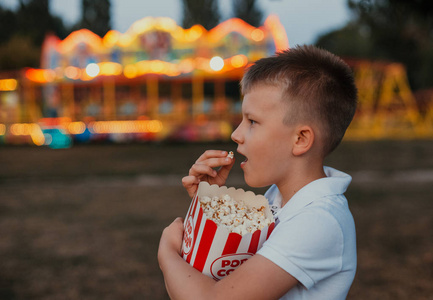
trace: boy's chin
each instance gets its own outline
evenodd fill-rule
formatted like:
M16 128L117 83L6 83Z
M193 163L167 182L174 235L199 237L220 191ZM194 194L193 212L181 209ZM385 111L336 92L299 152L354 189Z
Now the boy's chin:
M261 188L269 186L271 184L266 183L262 181L258 178L251 178L246 176L244 172L244 179L247 185L253 188Z

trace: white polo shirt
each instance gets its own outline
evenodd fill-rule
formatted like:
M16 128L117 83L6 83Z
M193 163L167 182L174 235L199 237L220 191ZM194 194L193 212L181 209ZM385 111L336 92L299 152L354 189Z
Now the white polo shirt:
M280 299L309 299L332 300L345 299L355 276L357 260L356 251L356 237L354 221L344 194L351 180L351 176L332 168L324 167L327 177L316 180L303 187L281 209L281 194L274 184L265 194L271 205L277 208L275 215L277 225L269 238L257 253L267 258L289 273L301 282Z

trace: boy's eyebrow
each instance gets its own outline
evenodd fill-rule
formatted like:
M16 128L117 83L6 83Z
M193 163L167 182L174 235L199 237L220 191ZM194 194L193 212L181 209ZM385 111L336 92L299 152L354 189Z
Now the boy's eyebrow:
M243 112L244 115L249 116L255 116L259 115L255 112L250 110L245 110L247 111Z
M254 114L250 113L252 112L246 111L242 113L244 114L243 115L247 117L249 117Z

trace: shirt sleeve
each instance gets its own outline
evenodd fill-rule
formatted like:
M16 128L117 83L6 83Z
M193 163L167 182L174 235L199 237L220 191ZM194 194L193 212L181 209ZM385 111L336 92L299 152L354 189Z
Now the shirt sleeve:
M336 219L329 213L314 208L310 209L302 210L294 216L286 220L280 221L268 239L257 253L269 259L294 277L308 289L318 282L340 271L342 267L343 239L343 234L340 226Z

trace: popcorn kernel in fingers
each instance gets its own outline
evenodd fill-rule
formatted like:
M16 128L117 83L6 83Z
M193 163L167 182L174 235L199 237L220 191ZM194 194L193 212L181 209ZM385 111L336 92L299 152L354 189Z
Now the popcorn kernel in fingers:
M234 155L233 151L230 151L227 156L228 158L233 159L234 157Z

